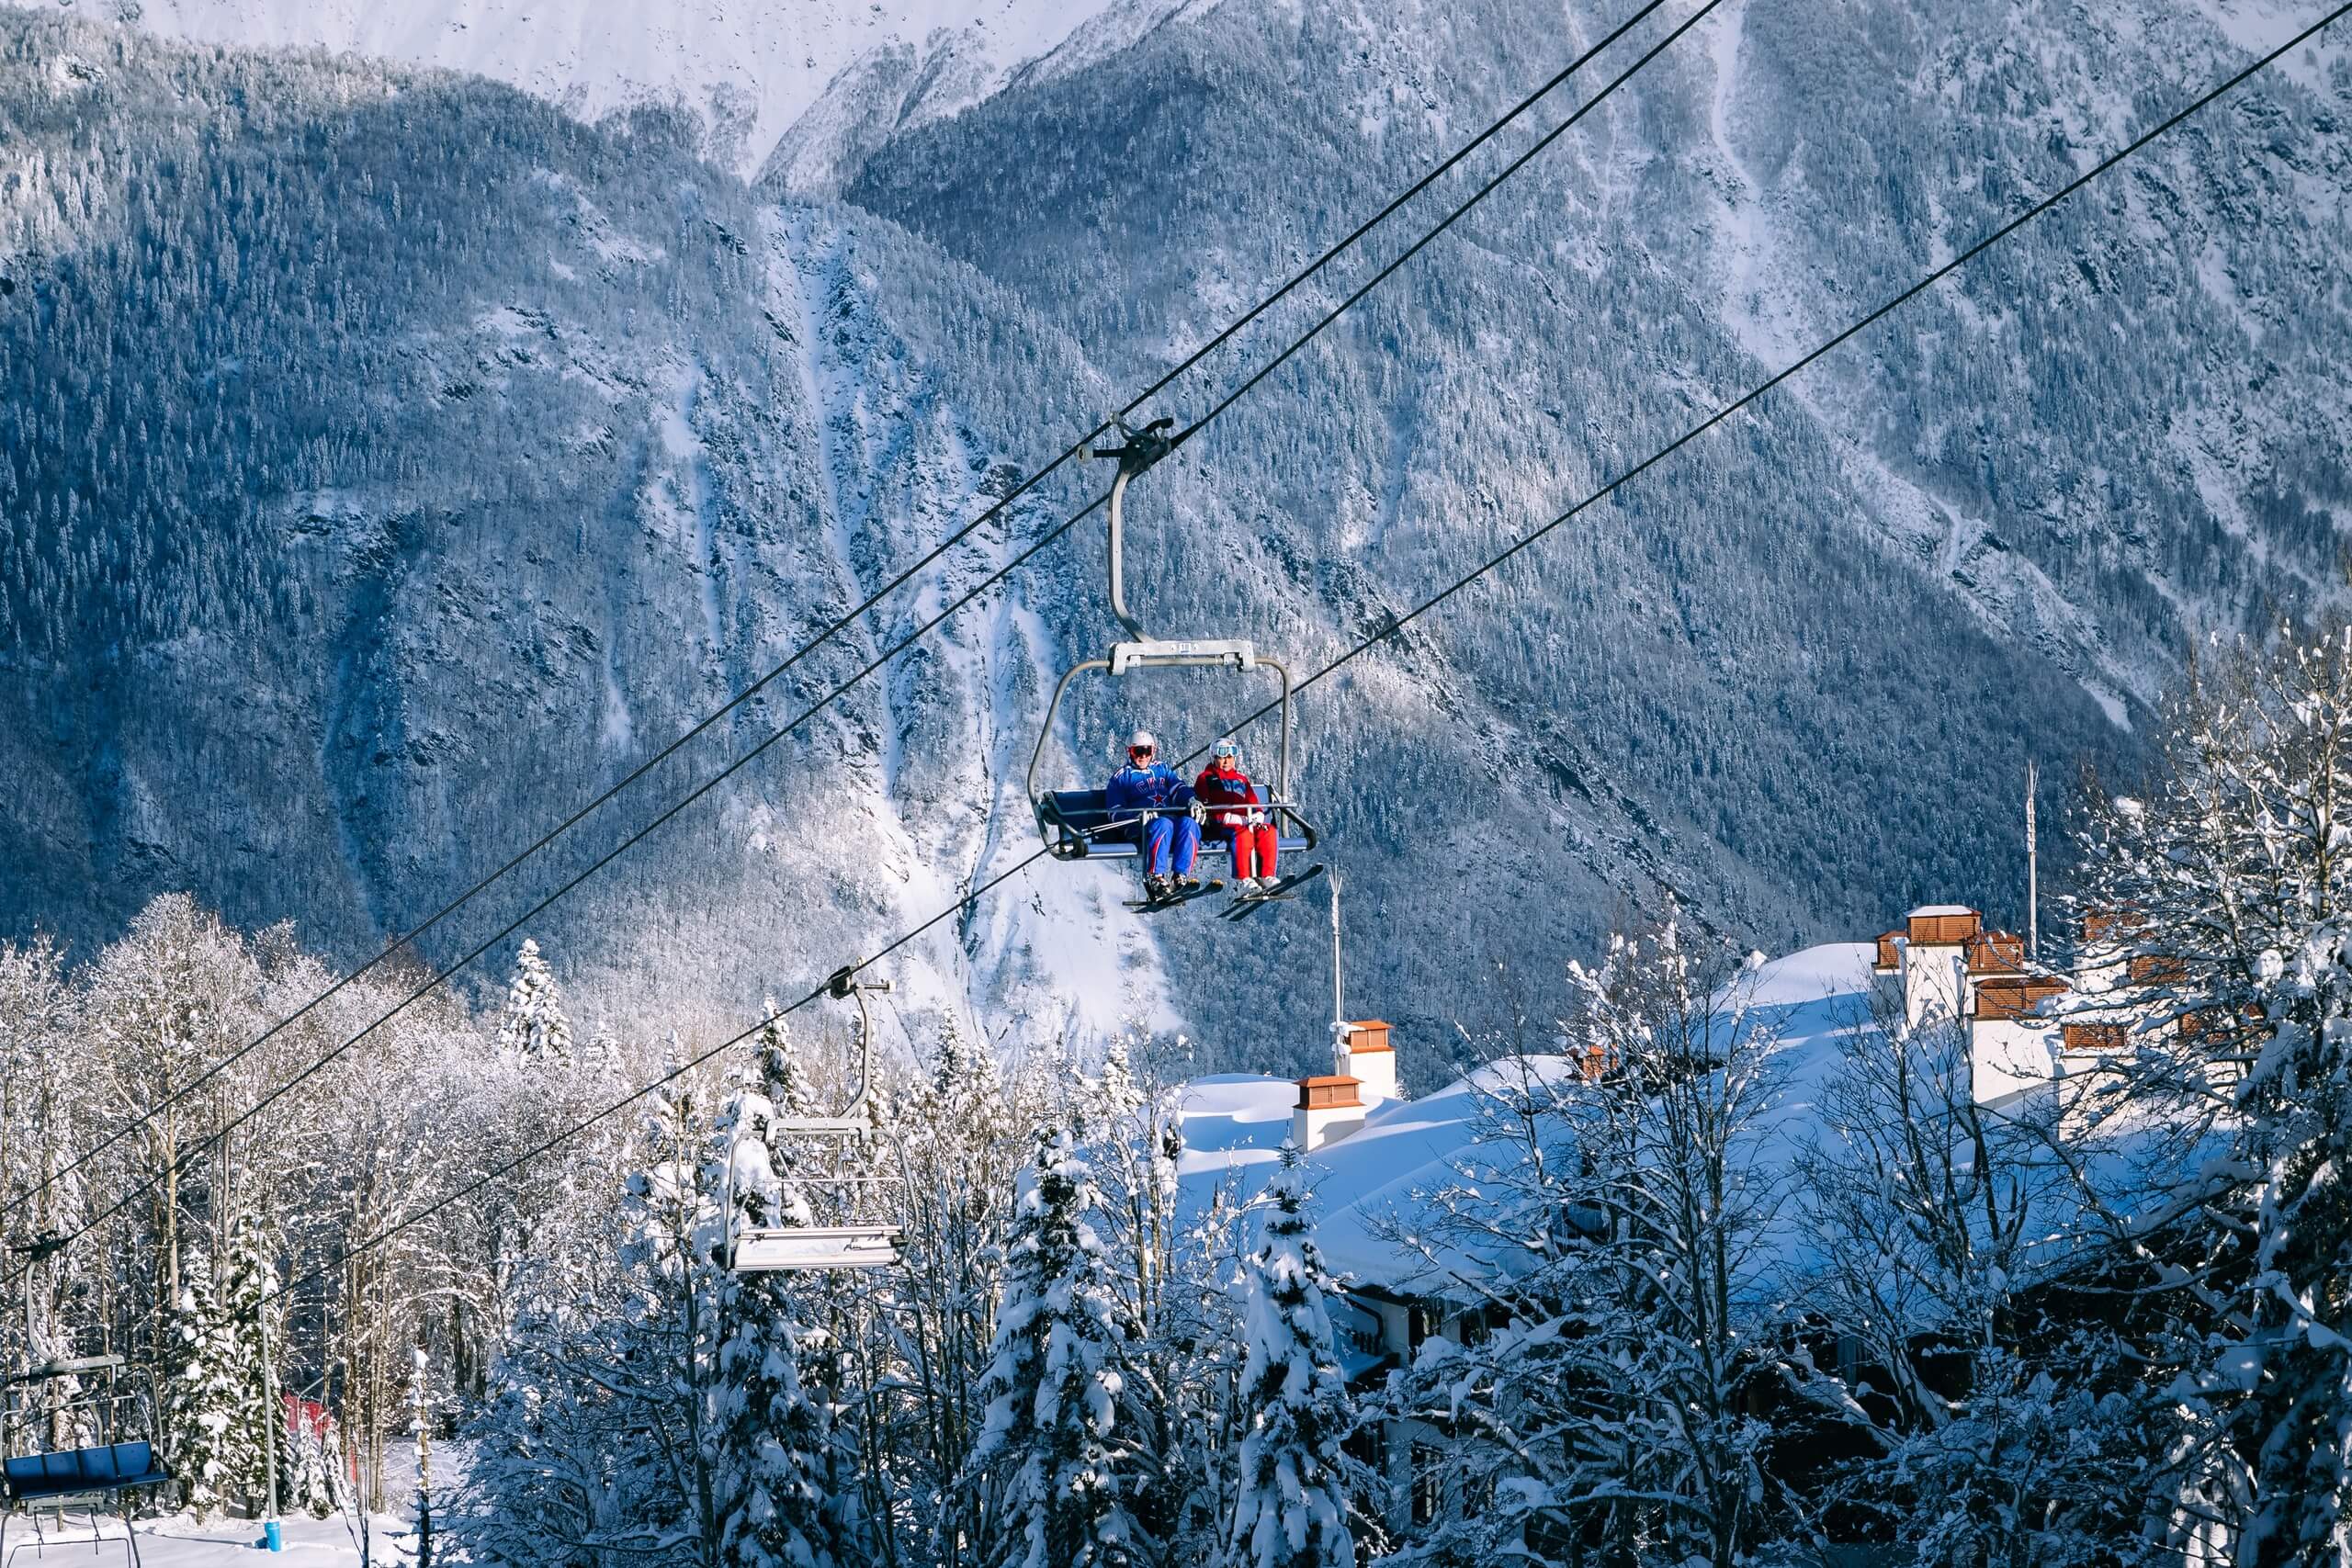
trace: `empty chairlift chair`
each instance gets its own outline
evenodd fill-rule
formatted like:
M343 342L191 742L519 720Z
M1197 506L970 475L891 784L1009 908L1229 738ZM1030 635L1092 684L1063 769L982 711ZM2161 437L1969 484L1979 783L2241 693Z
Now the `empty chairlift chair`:
M1124 498L1128 483L1171 450L1170 420L1159 420L1139 432L1118 422L1128 444L1121 448L1091 450L1086 456L1120 461L1108 502L1110 609L1131 639L1114 643L1105 658L1084 660L1061 676L1049 704L1027 774L1027 790L1046 850L1057 859L1071 861L1132 858L1140 852L1134 813L1114 818L1102 788L1046 791L1038 785L1044 754L1057 715L1074 679L1088 671L1103 671L1117 679L1140 671L1184 668L1221 668L1245 674L1262 669L1278 678L1280 731L1272 801L1264 807L1276 825L1278 844L1284 856L1313 851L1317 836L1293 802L1290 775L1293 682L1286 666L1258 652L1248 638L1165 639L1148 637L1126 606L1124 591ZM1226 852L1227 844L1214 840L1203 844L1204 853Z
M874 1172L855 1168L857 1150L876 1131L867 1111L873 1089L873 1029L865 994L888 991L888 982L860 983L854 979L854 966L845 966L828 980L829 995L856 1002L859 1022L859 1077L855 1094L840 1114L824 1117L777 1117L770 1123L773 1140L826 1152L829 1172L816 1176L796 1170L793 1179L816 1200L854 1207L857 1193L872 1194L889 1183ZM900 1261L899 1227L876 1222L810 1225L740 1224L732 1187L734 1162L729 1159L724 1212L729 1223L728 1265L737 1273L824 1270L888 1267Z
M102 1502L119 1503L128 1555L135 1565L141 1559L131 1519L137 1494L170 1481L153 1441L155 1404L150 1381L131 1371L122 1356L101 1353L53 1359L4 1379L5 1403L0 1404L0 1487L5 1489L6 1511L0 1513L0 1568L11 1561L6 1536L19 1514L29 1516L35 1539L17 1545L50 1546L40 1529L39 1512L49 1509L61 1519L70 1505L83 1504L92 1515L94 1539Z

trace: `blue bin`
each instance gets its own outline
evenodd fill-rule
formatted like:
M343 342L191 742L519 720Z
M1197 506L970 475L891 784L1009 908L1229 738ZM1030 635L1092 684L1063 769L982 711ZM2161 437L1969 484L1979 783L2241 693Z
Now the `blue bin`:
M262 1546L266 1550L274 1552L283 1551L280 1521L270 1520L264 1523Z

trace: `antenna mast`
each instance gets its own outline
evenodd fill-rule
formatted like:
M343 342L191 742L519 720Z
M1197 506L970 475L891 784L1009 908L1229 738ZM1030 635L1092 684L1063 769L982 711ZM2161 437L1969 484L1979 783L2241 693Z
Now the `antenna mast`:
M1329 901L1332 952L1332 1018L1331 1021L1332 1042L1335 1062L1344 1046L1346 1029L1342 986L1340 901L1340 874L1335 867L1329 874Z
M2027 760L2024 826L2029 878L2028 899L2028 953L2030 961L2038 962L2038 861L2036 833L2035 797L2038 781L2038 765L2030 757Z

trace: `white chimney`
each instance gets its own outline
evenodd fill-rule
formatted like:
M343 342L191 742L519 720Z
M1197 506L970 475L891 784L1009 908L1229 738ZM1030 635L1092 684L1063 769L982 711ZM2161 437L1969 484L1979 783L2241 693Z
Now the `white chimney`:
M1389 1042L1390 1025L1384 1021L1367 1020L1344 1024L1341 1035L1338 1071L1357 1080L1363 1100L1369 1105L1401 1098L1393 1049Z
M1962 905L1923 906L1909 913L1901 954L1906 1024L1916 1029L1934 1019L1952 1023L1966 1016L1972 998L1967 971L1966 949L1982 931L1981 914Z
M1299 1094L1293 1118L1292 1141L1303 1151L1310 1152L1361 1127L1366 1118L1358 1078L1347 1074L1302 1077L1298 1081Z

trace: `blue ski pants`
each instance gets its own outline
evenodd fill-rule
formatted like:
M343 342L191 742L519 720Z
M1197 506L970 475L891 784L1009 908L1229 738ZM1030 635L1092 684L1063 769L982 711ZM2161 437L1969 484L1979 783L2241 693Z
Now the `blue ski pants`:
M1188 816L1154 815L1143 824L1141 840L1148 874L1169 876L1171 847L1173 854L1173 874L1191 874L1200 842L1200 827Z

